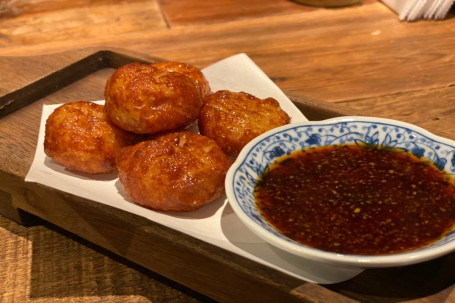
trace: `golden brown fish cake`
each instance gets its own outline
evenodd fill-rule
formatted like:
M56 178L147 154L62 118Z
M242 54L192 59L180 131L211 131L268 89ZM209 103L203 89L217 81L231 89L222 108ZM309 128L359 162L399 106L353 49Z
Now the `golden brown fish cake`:
M200 90L193 80L180 73L165 71L152 66L136 63L131 63L117 69L107 81L105 89L105 108L108 118L116 125L125 130L140 134L152 134L164 131L174 130L187 125L196 120L202 105L202 98Z
M137 143L137 135L122 130L109 122L104 111L104 106L90 102L82 101L68 103L60 106L53 111L46 121L44 145L44 152L57 163L71 170L93 174L112 173L116 168L116 157L121 148L127 145Z
M277 100L271 98L267 98L262 100L250 94L242 92L233 92L222 90L210 95L205 99L205 103L202 107L198 122L200 133L215 140L218 144L229 156L236 157L244 146L253 139L263 133L269 130L289 123L291 118L281 108Z
M217 144L212 140L199 134L187 131L180 131L160 135L151 140L144 141L133 146L125 147L120 153L117 159L119 178L126 192L133 202L148 208L157 210L188 211L197 209L213 201L221 195L224 190L224 182L226 173L230 165L228 158Z
M187 76L193 80L200 88L202 93L203 99L211 93L211 89L209 84L207 80L203 74L201 70L191 65L186 63L168 61L166 62L159 62L152 64L152 66L165 70L172 72L176 72L181 73Z

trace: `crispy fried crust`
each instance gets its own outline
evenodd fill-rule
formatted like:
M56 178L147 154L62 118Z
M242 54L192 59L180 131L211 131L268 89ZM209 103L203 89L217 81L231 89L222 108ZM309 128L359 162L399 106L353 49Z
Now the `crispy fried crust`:
M187 125L196 120L202 105L202 98L200 90L193 80L183 74L159 69L150 65L145 65L137 63L132 63L124 66L115 71L107 81L105 89L105 110L110 120L122 129L140 134L152 134L176 129Z
M212 140L196 133L185 131L181 131L160 135L154 138L123 149L120 153L117 162L120 180L132 201L148 208L159 210L188 211L194 210L213 201L220 196L224 189L224 181L230 162L219 146Z
M207 80L201 71L201 70L191 65L186 63L168 61L166 62L158 62L151 65L160 69L169 71L170 72L176 72L181 73L187 76L193 80L200 88L202 93L203 99L211 93L211 89Z
M201 134L213 139L229 156L236 157L243 147L250 141L259 135L273 128L290 123L290 117L280 107L279 102L272 98L260 99L247 93L241 92L240 93L221 90L207 97L200 113L198 123Z
M136 143L137 135L132 134L122 130L109 122L104 112L104 107L95 103L83 101L78 102L68 103L57 108L48 118L46 122L44 146L45 153L57 163L71 170L93 174L112 173L116 168L116 157L121 148L127 145Z

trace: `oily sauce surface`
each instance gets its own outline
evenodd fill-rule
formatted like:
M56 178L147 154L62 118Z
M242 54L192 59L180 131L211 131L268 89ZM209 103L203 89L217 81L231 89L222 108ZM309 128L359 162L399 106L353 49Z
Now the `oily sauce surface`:
M429 244L448 232L455 223L455 187L453 178L444 174L435 166L422 160L411 154L390 149L384 149L351 145L339 145L299 151L285 156L266 170L256 185L255 192L255 199L263 216L282 233L291 238L306 245L333 252L353 254L386 254L407 251Z

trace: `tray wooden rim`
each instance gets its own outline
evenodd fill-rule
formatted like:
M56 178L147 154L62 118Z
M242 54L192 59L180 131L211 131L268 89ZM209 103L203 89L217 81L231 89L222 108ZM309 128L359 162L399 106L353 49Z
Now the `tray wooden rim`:
M305 282L205 242L141 217L33 182L24 182L24 176L0 170L0 179L12 180L9 184L0 185L0 191L7 193L11 198L10 202L0 204L0 214L26 226L34 224L36 216L146 268L167 277L214 299L233 302L245 300L262 302L286 299L290 302L315 302L322 298L333 300L335 298L340 302L351 302L352 300L317 284ZM65 56L78 53L83 53L78 60L29 83L25 83L22 87L0 97L0 119L92 73L105 68L116 68L131 62L140 62L144 63L162 61L163 59L117 49L85 49L66 52ZM311 120L317 120L344 115L348 115L348 111L331 104L285 92L301 111ZM194 276L198 268L193 268L191 277L184 274L175 267L179 259L171 258L166 261L160 260L159 255L168 255L175 249L183 252L194 260L213 265L211 270L207 265L200 278L216 276L221 265L226 277L215 278L210 285L202 286ZM122 241L127 242L128 248L109 241L106 235L112 233L111 226L107 227L98 223L100 214L106 218L111 218L132 224L128 229L115 227ZM82 221L72 222L64 218L76 208L83 217ZM160 251L152 254L145 251L147 246L153 246L153 243L160 243ZM60 207L63 211L57 215L49 212L49 207ZM54 201L52 205L45 206L39 202L44 199ZM128 237L132 235L127 230L134 231L134 241L129 242ZM204 279L205 284L211 279ZM233 277L242 278L232 280ZM143 258L146 254L149 258Z

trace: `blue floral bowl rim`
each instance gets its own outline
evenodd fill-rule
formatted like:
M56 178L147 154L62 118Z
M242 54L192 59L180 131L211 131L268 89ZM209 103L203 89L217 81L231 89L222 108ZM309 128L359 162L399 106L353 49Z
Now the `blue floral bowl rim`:
M271 245L294 255L321 262L344 266L350 266L368 268L401 266L419 263L439 257L449 253L455 250L455 239L441 245L428 248L424 247L412 251L387 255L350 255L331 252L309 247L299 243L284 240L274 235L250 219L239 205L233 189L234 179L235 172L245 163L245 160L259 143L267 138L301 126L315 126L335 124L342 122L365 122L387 124L410 129L434 141L449 145L455 149L455 141L434 134L418 126L409 123L391 119L363 116L345 116L317 121L307 121L288 124L268 131L257 137L248 143L242 150L226 174L225 185L226 193L229 203L238 217L252 232Z

